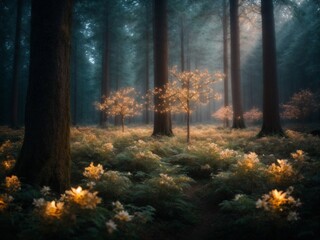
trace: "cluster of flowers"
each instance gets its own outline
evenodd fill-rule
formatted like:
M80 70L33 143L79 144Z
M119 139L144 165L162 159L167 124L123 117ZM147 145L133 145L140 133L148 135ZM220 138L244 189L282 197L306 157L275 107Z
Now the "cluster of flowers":
M101 203L101 198L97 197L98 192L91 192L88 190L83 190L80 186L76 188L71 188L70 190L66 190L64 194L62 194L59 200L47 201L44 198L34 199L32 204L36 207L36 211L42 216L46 218L51 218L60 219L63 215L68 213L68 208L72 205L78 206L82 209L95 209L98 204ZM46 197L50 192L50 188L45 186L41 189L41 193Z
M9 178L9 176L5 178L5 181L4 186L6 190L7 193L1 194L0 195L0 212L8 208L10 203L15 199L10 195L20 190L21 188L21 183L17 176L13 175L11 176Z
M292 210L301 205L301 204L300 200L293 197L291 195L294 189L293 187L289 187L286 191L278 191L277 189L271 190L268 194L264 194L261 198L256 201L256 207L264 210L271 213L276 214L281 213L285 213L288 221L294 221L298 220L298 214L296 211Z
M291 164L287 162L289 161L287 160L281 159L277 159L277 165L276 163L272 163L268 168L268 172L273 176L276 182L280 182L282 179L290 177L294 175L294 171Z
M133 218L134 216L129 214L128 211L125 210L123 205L118 201L112 203L113 207L114 207L113 210L115 213L115 214L113 217L113 218L106 222L106 226L108 231L110 234L114 231L117 230L118 224L117 226L116 222L130 222Z
M255 168L260 161L257 154L253 152L248 153L250 154L245 154L243 158L237 162L237 166L241 169L245 171L249 171Z
M89 166L85 168L85 172L84 170L83 175L89 179L94 180L99 180L102 176L104 173L103 165L99 164L96 166L95 167L92 161Z
M148 159L152 160L157 161L161 160L161 157L148 150L144 150L146 151L140 151L135 154L135 158L138 159Z

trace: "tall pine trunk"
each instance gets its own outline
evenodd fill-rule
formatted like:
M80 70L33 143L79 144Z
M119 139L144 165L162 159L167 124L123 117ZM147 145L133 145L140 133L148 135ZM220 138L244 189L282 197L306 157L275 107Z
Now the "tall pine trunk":
M273 7L273 1L267 0L262 0L261 3L262 31L263 53L263 123L262 128L258 136L273 135L284 135L280 122L279 107L279 101L277 79L277 69L276 50L275 29Z
M102 71L101 90L101 97L102 99L104 95L106 97L108 96L109 88L108 90L109 82L109 57L110 53L109 44L109 19L108 6L105 8L107 9L106 16L105 32L104 37L104 50L103 54ZM100 127L106 127L107 125L107 115L104 111L100 111L100 119L99 123Z
M227 6L227 0L223 0L223 20L222 18L223 26L223 58L224 76L225 74L224 83L224 107L228 107L229 105L229 88L228 84L229 78L228 74L229 76L228 70L229 72L228 52L228 25ZM229 127L229 119L227 118L225 118L224 122L224 126L227 127Z
M233 128L245 128L243 116L242 102L240 76L240 46L239 25L238 4L238 0L230 0L230 22L231 44L231 84L232 94L233 116Z
M20 177L23 182L38 186L48 185L55 191L62 192L69 187L70 181L70 96L70 53L72 0L48 0L44 1L32 0L31 34L30 57L30 69L25 118L25 135L22 148L14 172Z
M149 32L149 6L148 1L149 0L145 1L146 18L145 29L145 94L147 95L149 91L150 88L149 83L149 43L150 39ZM145 107L145 124L149 124L150 121L149 116L149 101L147 101Z
M164 89L165 84L168 83L168 54L167 31L167 0L154 0L154 51L154 87L165 90ZM171 136L173 135L171 123L171 116L170 112L164 111L168 106L166 102L158 96L154 97L155 106L160 106L159 111L155 111L154 116L154 124L153 135L155 136L160 135Z
M75 39L74 43L73 54L73 93L73 109L72 120L73 126L77 126L78 122L77 117L77 112L78 102L77 104L78 96L78 57L77 59L78 51L77 42Z
M16 18L15 37L14 50L13 69L13 81L12 88L11 115L11 119L10 124L11 128L18 128L19 123L18 122L19 97L19 81L20 59L21 37L22 10L23 4L23 0L18 0L17 3L17 13Z

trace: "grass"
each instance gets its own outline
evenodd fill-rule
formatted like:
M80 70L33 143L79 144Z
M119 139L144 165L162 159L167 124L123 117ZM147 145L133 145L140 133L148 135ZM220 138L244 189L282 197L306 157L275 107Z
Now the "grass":
M23 183L19 185L8 177L22 143L23 131L14 131L4 127L0 127L0 174L2 185L0 195L0 229L4 239L191 239L319 239L320 211L319 205L320 191L320 139L309 134L287 129L287 138L267 137L255 138L260 129L254 128L235 130L219 128L212 125L198 125L192 127L191 145L185 144L185 128L174 128L175 137L151 138L152 129L148 127L130 127L124 133L116 129L101 129L93 127L71 128L72 178L72 189L62 197L50 191L34 188ZM81 187L82 200L75 200L77 186Z

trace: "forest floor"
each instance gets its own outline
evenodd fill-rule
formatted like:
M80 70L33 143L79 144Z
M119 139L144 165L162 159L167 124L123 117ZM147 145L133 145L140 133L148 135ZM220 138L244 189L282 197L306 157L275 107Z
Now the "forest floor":
M13 180L10 171L14 164L22 144L23 130L14 131L0 126L0 174L2 185L0 191L0 231L4 239L169 239L199 240L214 239L320 239L320 207L320 138L308 133L312 128L286 128L286 137L271 137L257 138L258 128L253 127L242 130L225 129L211 125L197 125L191 127L191 143L187 145L185 128L181 127L174 128L174 137L154 138L150 136L152 131L151 127L137 126L126 127L124 134L117 128L100 129L95 127L80 127L71 129L72 177L72 189L61 196L43 187L35 188ZM83 194L78 199L77 194Z

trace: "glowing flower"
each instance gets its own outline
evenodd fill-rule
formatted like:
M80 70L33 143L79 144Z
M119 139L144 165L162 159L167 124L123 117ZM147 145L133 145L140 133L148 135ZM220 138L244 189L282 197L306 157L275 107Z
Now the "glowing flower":
M292 190L293 192L293 187L289 187L285 192L283 191L279 191L275 189L271 191L267 194L264 194L260 200L259 198L256 202L256 207L273 213L283 213L287 214L287 220L289 221L293 221L298 219L298 214L294 211L291 210L294 208L298 207L302 204L301 203L299 199L295 199L291 196Z
M8 190L11 191L17 191L21 189L21 183L17 176L13 175L10 177L6 177L5 181L5 185Z
M11 160L6 160L2 162L2 165L5 170L8 171L12 169L16 162L14 159L9 159Z
M294 153L291 153L292 158L296 160L297 161L304 161L306 158L306 156L303 150L298 150Z
M275 180L275 181L280 182L282 179L290 177L294 174L294 171L290 163L289 164L287 160L282 160L278 159L277 162L277 164L274 163L269 166L268 171L271 175L272 174Z
M244 194L236 194L234 198L234 201L238 201L239 200L245 196Z
M237 162L237 165L242 169L246 171L253 169L256 165L256 164L260 162L258 157L256 153L252 152L248 153L250 154L245 154L243 159Z
M106 222L106 226L109 233L110 235L113 231L117 230L117 226L113 220L108 220L110 221Z
M49 217L58 218L60 218L63 213L64 204L63 202L59 202L51 201L46 203L45 210L44 214Z
M12 142L9 140L5 141L1 146L0 144L0 153L4 153L6 151L10 148L12 147Z
M71 190L68 190L65 192L66 194L65 198L70 201L75 203L79 205L81 208L92 209L96 208L97 204L101 203L101 198L97 197L98 192L94 192L92 193L87 190L82 190L82 188L80 186L76 188L71 188Z
M104 151L107 152L112 152L114 149L114 147L112 143L104 143L106 144L102 145Z
M95 167L92 161L89 166L90 167L86 167L84 172L83 173L84 176L90 179L97 180L99 180L103 174L104 172L104 170L101 164L99 164L96 166Z
M13 201L13 197L7 194L1 194L0 197L0 212L7 208L9 203Z
M128 215L130 214L126 211L122 210L118 212L115 216L115 218L121 221L128 222L132 220L133 216L132 215Z

